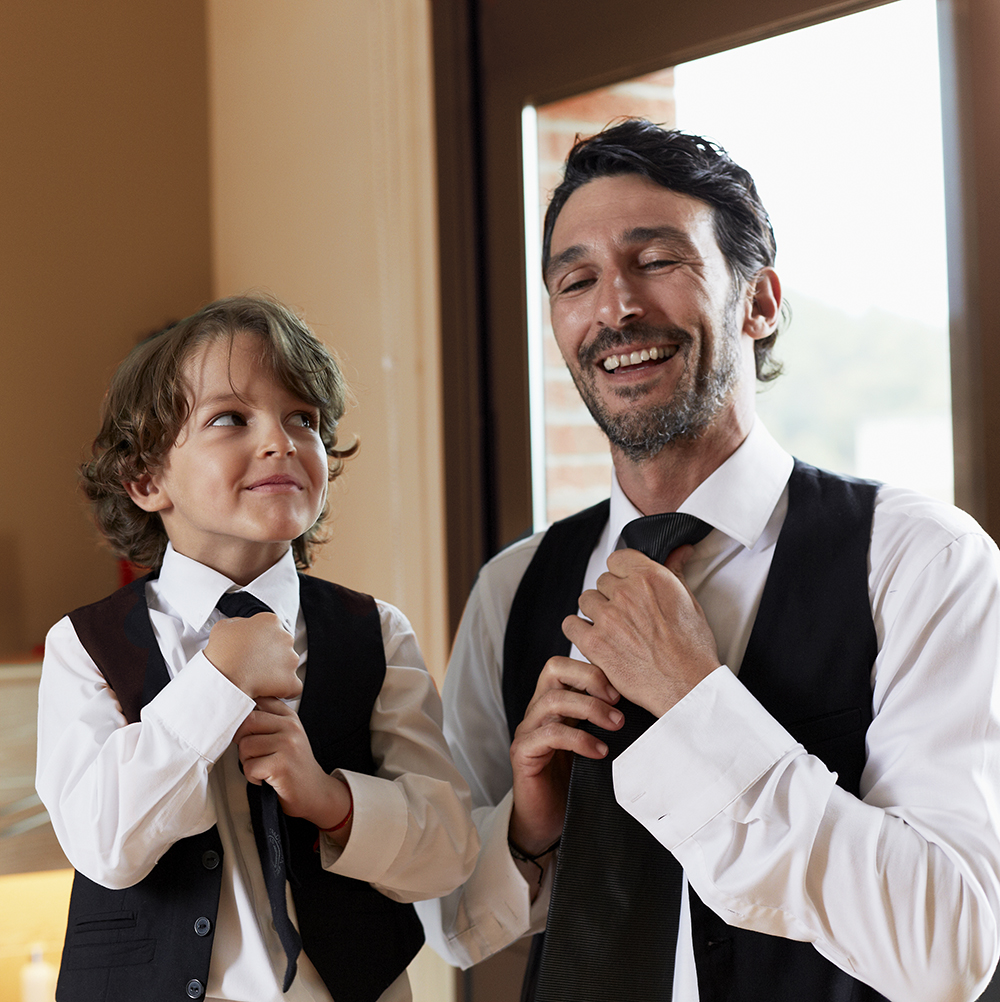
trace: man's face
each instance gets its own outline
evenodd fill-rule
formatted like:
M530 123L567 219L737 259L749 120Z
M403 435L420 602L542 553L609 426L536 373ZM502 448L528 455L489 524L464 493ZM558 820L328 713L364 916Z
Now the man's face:
M258 336L239 332L232 341L219 339L196 351L183 368L191 396L190 416L158 469L129 491L141 508L159 511L174 549L243 583L263 572L287 550L290 542L312 527L324 507L328 483L327 455L320 436L318 408L292 395L262 363Z
M744 288L736 288L715 238L712 208L703 201L668 190L636 174L596 179L578 188L567 200L554 226L547 278L555 338L583 400L612 443L633 461L653 457L665 444L698 438L728 409L753 345L740 336L745 307Z

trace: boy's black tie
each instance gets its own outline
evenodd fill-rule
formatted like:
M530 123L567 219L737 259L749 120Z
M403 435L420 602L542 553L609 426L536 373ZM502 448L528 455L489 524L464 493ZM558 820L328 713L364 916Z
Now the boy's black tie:
M606 731L584 722L581 726L607 743L609 754L599 761L574 754L567 803L534 1002L603 1002L615 998L638 1002L664 1002L671 999L683 871L673 856L639 823L615 802L611 761L641 735L654 720L652 714L622 698L618 705L626 719L620 731ZM700 541L712 527L690 514L668 513L632 520L622 532L622 542L662 563L677 546Z
M275 927L286 955L287 961L282 992L287 992L293 981L297 970L297 959L302 947L300 935L288 915L286 895L288 839L284 816L275 791L266 781L258 785L248 782L247 793L254 835ZM266 604L245 591L223 594L217 604L220 611L229 618L247 618L262 612L273 612Z

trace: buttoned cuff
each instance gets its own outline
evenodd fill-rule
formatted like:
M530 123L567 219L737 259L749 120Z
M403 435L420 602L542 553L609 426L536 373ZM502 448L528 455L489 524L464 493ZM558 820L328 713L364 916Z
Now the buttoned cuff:
M530 888L509 852L507 837L514 796L511 790L495 808L477 808L473 812L481 842L481 848L475 870L463 888L461 916L455 924L454 934L448 937L449 952L460 958L463 968L475 964L527 934L545 929L554 865L549 865L541 890L533 903L530 898Z
M255 707L255 701L225 677L200 651L141 711L140 720L155 720L158 726L173 735L207 761L216 762L230 744L237 729Z
M708 676L613 761L614 786L617 802L669 849L674 849L734 802L797 743L793 737L756 700L725 665Z

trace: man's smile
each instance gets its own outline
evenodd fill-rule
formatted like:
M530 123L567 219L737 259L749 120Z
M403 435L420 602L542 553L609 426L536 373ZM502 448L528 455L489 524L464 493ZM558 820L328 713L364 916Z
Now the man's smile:
M606 371L613 372L619 369L651 362L655 364L668 360L677 352L679 346L675 344L669 344L634 350L626 353L614 354L608 356L600 363Z

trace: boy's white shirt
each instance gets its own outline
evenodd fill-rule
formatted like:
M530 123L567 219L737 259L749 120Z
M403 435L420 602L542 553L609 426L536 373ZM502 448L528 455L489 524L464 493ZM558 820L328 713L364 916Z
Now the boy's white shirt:
M207 993L207 999L327 1002L331 996L304 953L292 989L283 995L279 984L286 960L272 924L249 818L246 789L232 737L255 703L209 663L202 652L212 626L222 617L215 607L220 595L237 587L227 577L168 548L158 579L146 585L150 618L172 682L142 709L140 724L127 724L105 680L81 644L68 617L56 624L48 634L39 697L37 788L70 863L91 879L111 887L130 886L143 878L174 841L217 825L224 849L224 876ZM469 876L479 845L468 815L468 789L452 763L441 733L441 705L409 622L395 607L378 601L388 671L371 719L372 748L378 771L375 777L337 771L351 786L355 809L351 839L343 851L327 838L321 838L321 859L327 870L369 882L392 899L408 901L447 893ZM306 634L291 551L245 589L268 604L295 638L302 677L306 668ZM382 995L382 1002L411 998L406 972Z

